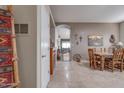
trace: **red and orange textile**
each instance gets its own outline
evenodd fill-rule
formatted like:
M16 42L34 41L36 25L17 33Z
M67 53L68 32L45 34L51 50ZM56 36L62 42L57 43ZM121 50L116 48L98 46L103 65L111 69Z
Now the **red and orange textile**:
M13 64L13 59L12 61L13 57L13 53L12 38L12 31L11 18L10 13L4 10L0 9L0 78L4 78L7 80L3 83L6 84L13 83L14 79Z

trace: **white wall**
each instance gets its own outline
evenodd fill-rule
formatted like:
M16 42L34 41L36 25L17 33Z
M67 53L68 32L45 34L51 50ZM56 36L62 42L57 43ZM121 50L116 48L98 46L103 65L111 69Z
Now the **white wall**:
M51 16L50 18L50 39L54 44L54 46L51 45L50 47L55 47L55 27Z
M96 23L68 23L67 25L71 26L71 47L72 53L71 53L72 55L77 53L82 54L80 55L84 58L82 59L87 59L88 57L88 53L87 49L89 48L88 45L88 35L103 35L104 41L103 39L104 44L103 48L104 47L108 48L110 46L109 39L111 34L114 34L118 42L119 36L119 25L117 24L112 24L98 23L94 24ZM78 34L78 42L79 40L79 36L83 36L81 37L83 38L81 43L78 44L80 45L76 45L76 41L77 41L75 38L75 34Z
M14 12L15 23L28 23L29 25L29 34L21 35L17 35L17 46L19 61L19 75L21 83L21 87L36 87L36 41L37 29L37 25L36 21L37 23L36 16L37 18L36 11L36 6L32 6L18 5L17 6L13 6Z
M55 28L51 27L50 30L50 38L51 40L54 44L54 46L50 46L53 47L55 46Z
M47 6L40 6L40 4L37 8L37 25L38 23L37 28L38 28L37 39L37 46L38 44L37 49L37 87L47 87L47 85L50 79L50 72L49 74L50 70L50 50L49 52L50 48L50 20L49 7Z
M124 22L123 22L121 23L120 24L120 41L124 43Z

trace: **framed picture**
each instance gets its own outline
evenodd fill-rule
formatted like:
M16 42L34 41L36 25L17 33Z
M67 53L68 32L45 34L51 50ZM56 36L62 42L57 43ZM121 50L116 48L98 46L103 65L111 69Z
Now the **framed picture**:
M88 35L88 46L103 46L103 36L101 35Z

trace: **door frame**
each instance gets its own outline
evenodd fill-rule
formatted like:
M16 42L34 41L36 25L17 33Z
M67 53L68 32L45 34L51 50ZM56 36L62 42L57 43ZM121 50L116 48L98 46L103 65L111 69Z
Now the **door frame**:
M50 79L49 69L49 65L50 61L47 61L46 65L43 64L45 64L44 61L44 57L46 57L50 58L49 52L48 55L46 53L45 55L43 51L42 53L44 46L41 44L43 44L43 40L42 36L44 31L45 33L45 30L48 30L49 33L50 30L43 28L44 24L43 25L44 21L43 19L46 17L46 21L47 21L50 19L48 17L48 20L47 20L47 16L44 15L48 15L49 16L49 6L45 5L38 5L37 8L37 64L36 71L37 75L35 76L37 76L36 81L37 84L36 85L37 88L47 87L47 85ZM46 49L49 50L45 52L47 53L50 49L50 45L49 43L47 47L46 45ZM48 73L48 78L43 78L47 76L45 75L44 77L44 73L45 74ZM48 24L46 23L45 27L49 27L50 26L48 22ZM48 65L48 69L44 68L46 69L42 68L45 66L47 67ZM49 39L49 34L48 37L47 39Z
M48 15L52 17L53 24L54 22L54 28L56 26L54 20L50 9L48 5L39 5L35 7L37 7L37 61L36 74L37 72L36 79L36 87L38 88L47 87L47 85L43 86L41 85L43 85L42 82L42 76L43 78L42 73L43 73L42 70L43 70L42 67L43 66L42 59L42 54L41 50L42 52L41 43L42 41L41 32L45 30L42 30L42 26L44 22L42 22L43 17L42 19L43 16L44 18L44 10L42 9L47 9L47 12L50 14ZM44 82L48 83L49 82L50 78L50 72L48 77L49 79L49 80ZM49 49L47 50L50 50L50 42L49 43ZM49 56L46 56L50 58L50 51L49 52ZM50 23L48 23L49 29L50 27ZM49 68L49 70L48 73L50 70ZM48 34L50 35L50 33ZM50 41L50 37L49 38ZM50 32L50 29L49 30ZM50 64L50 61L49 62Z
M36 71L37 75L37 76L36 80L37 78L36 83L37 88L41 88L42 84L41 83L41 66L42 68L41 64L42 66L41 61L41 8L43 8L39 5L35 7L37 7L37 65L36 69L37 73Z

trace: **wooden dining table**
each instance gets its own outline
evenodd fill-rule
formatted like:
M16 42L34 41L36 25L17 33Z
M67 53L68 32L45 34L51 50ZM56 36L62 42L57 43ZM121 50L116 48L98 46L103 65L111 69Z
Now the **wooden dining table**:
M103 71L104 70L104 66L105 66L105 60L106 58L112 58L113 55L113 53L109 53L109 52L96 52L94 53L95 56L100 56L101 57L101 61L100 62L103 62L101 63L102 65L101 65L101 69ZM96 63L96 62L95 62ZM96 65L96 64L95 65Z

